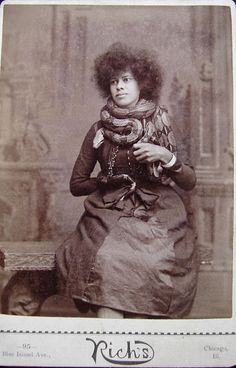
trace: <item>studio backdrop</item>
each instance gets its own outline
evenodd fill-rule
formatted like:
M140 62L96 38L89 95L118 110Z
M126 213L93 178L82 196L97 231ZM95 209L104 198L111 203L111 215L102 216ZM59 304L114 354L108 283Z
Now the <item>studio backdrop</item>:
M178 140L179 151L183 159L190 158L196 170L198 184L192 193L189 211L193 225L197 231L201 262L197 295L190 318L220 318L231 317L232 287L233 201L233 134L232 111L232 56L230 12L229 8L220 6L126 6L5 5L4 9L2 55L2 67L0 77L0 238L1 243L36 242L53 242L60 244L75 227L83 210L83 198L72 197L69 191L70 174L84 137L90 126L99 119L100 108L105 102L97 91L92 77L94 57L104 52L113 42L124 42L129 45L146 48L155 52L164 72L164 83L159 104L166 106ZM8 274L1 268L1 289L5 287ZM25 268L30 259L25 257Z

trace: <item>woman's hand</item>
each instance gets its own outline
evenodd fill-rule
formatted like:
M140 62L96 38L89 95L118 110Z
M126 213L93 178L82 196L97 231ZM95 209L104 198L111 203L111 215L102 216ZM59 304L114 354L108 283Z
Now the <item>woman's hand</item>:
M137 161L141 163L152 163L157 161L161 161L164 164L166 164L172 159L173 155L169 150L164 147L150 143L135 143L133 146L133 153Z

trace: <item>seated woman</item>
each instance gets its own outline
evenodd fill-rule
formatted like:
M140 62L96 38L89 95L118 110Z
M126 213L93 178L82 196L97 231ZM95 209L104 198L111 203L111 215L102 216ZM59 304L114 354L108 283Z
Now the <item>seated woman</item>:
M106 105L101 110L100 120L92 125L85 138L74 166L70 183L71 193L76 196L88 195L84 203L85 210L74 233L64 242L57 252L58 287L60 291L73 298L79 310L86 312L90 308L96 311L98 317L110 318L139 317L151 318L164 317L180 318L189 312L196 291L197 269L194 235L188 224L185 206L182 199L175 189L176 185L188 191L194 188L196 180L193 168L180 161L177 155L175 139L167 115L167 110L157 104L162 84L162 75L157 61L144 50L135 50L117 42L95 60L95 80L104 97L108 98ZM91 176L97 161L102 169L97 178Z

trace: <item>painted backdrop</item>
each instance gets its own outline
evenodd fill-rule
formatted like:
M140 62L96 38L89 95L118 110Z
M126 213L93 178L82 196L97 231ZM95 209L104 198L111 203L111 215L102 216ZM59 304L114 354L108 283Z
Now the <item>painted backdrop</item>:
M232 132L232 73L231 50L231 23L229 9L225 7L210 6L125 6L5 5L4 12L2 56L2 66L0 78L0 176L0 241L35 241L49 240L62 241L69 232L73 231L83 208L83 198L74 198L69 194L68 184L72 168L85 134L91 124L99 118L99 112L104 101L96 90L92 79L94 58L114 42L120 41L155 51L164 70L165 80L160 103L167 106L183 157L188 155L197 169L198 185L192 196L193 219L197 230L202 263L201 270L202 283L207 287L194 316L229 316L231 312L232 222L233 207L232 194L233 143ZM207 311L203 306L205 300L210 300ZM218 303L218 307L209 310Z

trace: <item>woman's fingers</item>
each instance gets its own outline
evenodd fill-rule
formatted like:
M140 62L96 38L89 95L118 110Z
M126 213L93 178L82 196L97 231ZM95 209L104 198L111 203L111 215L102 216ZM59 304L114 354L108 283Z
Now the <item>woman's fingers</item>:
M168 163L171 159L173 155L169 150L164 147L150 143L137 143L133 145L133 154L137 161L141 163L150 163L158 161L160 161L164 163Z
M134 152L134 155L137 161L140 161L148 158L148 153L141 151L138 151Z
M133 146L134 149L137 149L144 146L146 144L144 143L135 143Z
M156 157L151 154L152 153L146 152L141 152L136 155L135 156L136 160L141 163L145 163L145 162L147 163L152 162L156 160Z
M133 152L134 156L138 156L144 153L148 153L150 151L150 147L143 143L138 143L134 145L133 146Z
M159 146L147 143L136 143L133 147L134 150L133 153L137 161L141 163L148 163L156 161L159 159L159 151L161 147L159 147Z
M155 161L157 161L152 158L153 157L148 157L146 155L142 156L136 157L136 160L140 163L150 163Z
M141 149L134 151L133 153L136 158L144 153L146 153Z

